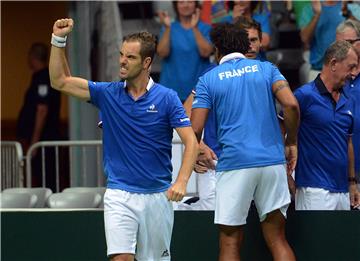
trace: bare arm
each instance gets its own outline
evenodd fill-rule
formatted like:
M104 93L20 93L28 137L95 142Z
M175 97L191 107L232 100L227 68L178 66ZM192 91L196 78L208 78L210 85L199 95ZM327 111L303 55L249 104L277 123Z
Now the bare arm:
M76 77L71 77L70 71L66 57L65 48L60 48L52 45L51 50L49 65L49 70L51 85L54 89L58 90L66 94L77 97L81 99L88 100L90 99L90 94L88 86L88 81L84 79ZM64 37L70 33L73 27L73 19L59 19L54 23L53 30L53 34L60 37Z
M213 51L213 47L206 39L199 30L197 26L200 16L200 9L197 8L195 13L192 16L191 25L192 23L192 28L194 35L198 48L201 57L202 57L206 58L210 56Z
M202 108L194 108L196 109L192 109L191 119L192 125L192 127L194 131L198 142L202 141L201 140L203 129L208 116L209 110L210 109Z
M302 42L306 45L309 45L313 37L316 26L318 21L320 17L321 11L321 4L319 0L313 0L312 2L313 12L314 10L314 15L312 18L312 19L308 25L301 29L300 34Z
M297 133L299 124L300 112L299 106L297 101L290 88L287 81L278 81L273 84L272 89L275 96L281 105L283 109L284 117L284 125L286 132L285 147L286 145L286 156L288 163L288 175L290 175L295 168L297 160Z
M160 11L158 14L161 23L165 26L165 30L158 44L157 49L157 53L161 58L165 58L169 55L170 51L170 38L171 24L169 15L166 13L168 12Z
M186 190L187 184L193 170L198 153L199 146L197 142L193 131L191 127L184 127L180 128L175 128L185 146L184 154L183 155L183 159L177 178L174 184L168 189L167 194L169 200L176 201L181 201L186 194Z
M191 92L185 101L183 105L185 109L186 113L189 118L191 118L192 103L193 103L194 98L194 94Z
M354 156L354 151L353 146L352 139L353 138L349 137L348 142L348 168L349 186L350 202L352 207L356 207L355 208L360 206L360 194L357 188L357 185L355 180L355 175Z

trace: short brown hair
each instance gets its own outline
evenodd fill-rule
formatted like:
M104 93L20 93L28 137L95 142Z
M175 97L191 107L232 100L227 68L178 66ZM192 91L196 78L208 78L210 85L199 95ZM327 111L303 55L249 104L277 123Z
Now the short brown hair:
M331 59L335 58L336 60L340 62L346 59L349 51L351 48L357 55L357 53L352 45L348 42L344 40L339 40L341 41L336 41L331 44L326 51L324 55L324 59L323 64L326 65L330 63Z
M244 16L239 16L234 23L235 25L241 27L239 28L247 30L250 29L254 29L258 31L260 42L262 38L262 33L261 26L259 23L252 19Z
M146 57L151 57L151 62L153 61L156 50L157 39L154 35L146 31L141 31L143 32L139 32L127 35L123 37L123 42L129 42L136 41L140 43L141 47L140 51L140 55L143 61Z

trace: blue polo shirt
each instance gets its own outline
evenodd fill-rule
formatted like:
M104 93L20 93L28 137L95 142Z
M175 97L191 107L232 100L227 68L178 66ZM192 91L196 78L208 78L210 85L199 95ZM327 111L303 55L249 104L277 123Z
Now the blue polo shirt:
M354 101L355 106L354 111L354 124L352 142L353 142L355 158L355 170L358 176L359 179L360 177L360 124L360 73L354 80L350 82L344 87L344 91L349 95L351 96Z
M103 152L104 170L107 177L107 188L119 189L134 193L152 193L164 191L169 187L172 179L171 150L172 146L173 128L191 126L190 122L180 101L175 92L165 87L155 83L150 78L146 93L135 101L124 86L124 82L88 82L92 103L100 109L103 122Z
M270 63L247 59L241 53L232 53L222 58L219 65L201 77L196 87L196 93L192 108L206 108L214 111L216 118L218 140L223 152L220 156L217 166L217 171L231 170L272 165L285 163L284 152L284 146L276 114L275 101L272 90L272 85L277 81L285 79L276 67Z
M337 103L326 88L319 75L315 80L297 89L294 94L299 102L301 116L301 120L298 135L298 160L296 168L296 183L297 187L309 187L322 188L334 192L348 192L348 137L352 134L353 126L353 102L343 91Z

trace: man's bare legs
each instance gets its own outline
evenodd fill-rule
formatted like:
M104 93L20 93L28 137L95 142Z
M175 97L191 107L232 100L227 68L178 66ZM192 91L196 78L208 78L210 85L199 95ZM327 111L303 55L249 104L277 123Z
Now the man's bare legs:
M268 216L266 218L261 224L264 238L269 249L273 257L273 261L295 261L296 259L293 252L288 243L285 236L285 219L280 210L276 210L266 215Z
M243 240L243 227L245 226L233 226L219 225L220 233L219 231L220 235L219 242L220 246L219 261L239 261L240 259L240 250L241 244Z

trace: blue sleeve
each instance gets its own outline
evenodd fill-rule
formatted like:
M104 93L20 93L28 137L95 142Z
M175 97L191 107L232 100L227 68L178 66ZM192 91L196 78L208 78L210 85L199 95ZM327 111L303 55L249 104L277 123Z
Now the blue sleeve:
M167 101L169 120L170 124L172 128L186 127L191 126L191 123L189 118L186 114L185 110L177 94L173 91L171 91L169 95L167 97Z
M110 83L104 82L98 82L88 81L89 90L90 94L90 102L94 105L99 108L101 107L101 104L104 99L104 94L107 86L108 88L109 84Z
M350 100L351 106L351 111L352 121L351 128L349 130L349 134L350 136L353 135L355 126L355 122L356 118L355 120L356 117L359 118L356 114L356 108L357 102L354 96L351 96Z
M296 91L295 89L294 95L298 102L300 110L300 118L302 118L305 112L306 108L305 102L306 98L304 94L300 88L299 87Z
M208 89L207 85L205 82L203 77L200 77L200 78L196 86L196 92L193 103L192 108L206 108L211 109L212 107L212 102L211 96Z

